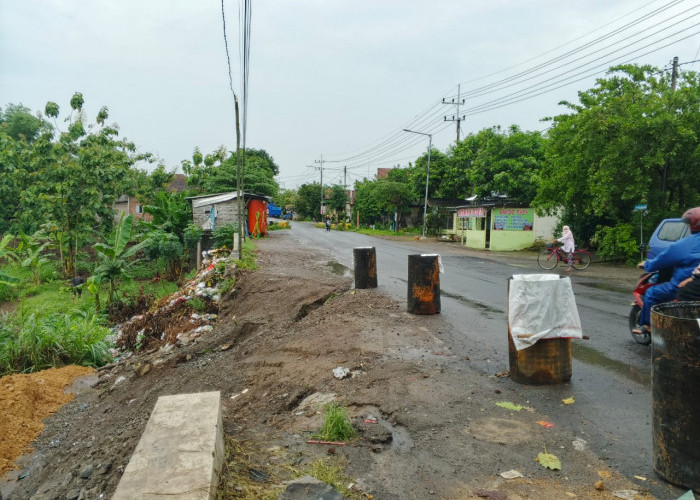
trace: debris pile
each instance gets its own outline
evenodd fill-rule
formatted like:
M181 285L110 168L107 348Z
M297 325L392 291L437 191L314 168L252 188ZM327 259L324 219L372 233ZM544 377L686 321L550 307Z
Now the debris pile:
M217 316L221 294L232 287L235 264L234 259L223 255L220 250L205 252L204 267L195 277L176 292L155 302L148 312L135 316L116 327L115 343L118 349L113 353L116 357L124 351L140 351L168 344L186 345L201 335L213 330L212 323Z

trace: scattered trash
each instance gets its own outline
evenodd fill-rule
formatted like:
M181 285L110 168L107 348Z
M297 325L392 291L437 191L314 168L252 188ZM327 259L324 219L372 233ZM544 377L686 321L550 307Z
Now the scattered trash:
M540 463L544 467L553 470L561 470L561 463L559 459L555 455L547 453L545 447L545 451L543 454L542 452L538 454L536 461Z
M237 393L231 396L230 399L236 399L237 397L247 393L250 390L247 388L245 389L239 393Z
M490 500L508 500L507 494L496 490L474 489L471 494L481 498L486 498Z
M692 490L689 490L677 499L678 500L695 500L695 497Z
M18 476L18 480L20 480L26 478L29 474L29 472L27 471L25 471Z
M364 419L365 424L366 423L376 424L377 422L377 418L370 414Z
M252 468L250 468L249 471L249 478L256 482L265 482L269 480L269 475L266 473L262 471Z
M225 351L231 348L233 344L231 341L220 346L220 349L221 351Z
M498 372L494 374L495 377L504 378L510 377L509 376L509 371L507 370L499 372Z
M615 490L617 491L613 491L613 496L617 498L620 498L624 500L634 500L636 495L638 494L638 490Z
M562 401L565 405L569 405L574 404L575 400L573 396L571 397L566 399L562 399Z
M519 471L515 470L511 470L500 473L500 476L506 479L512 479L524 477Z
M610 471L604 470L599 470L598 473L599 477L604 478L610 478L612 477L612 473Z
M641 481L646 481L647 479L646 477L635 475L634 478Z
M515 411L519 411L523 409L523 406L519 405L509 402L497 402L496 405L497 406L507 409Z
M556 426L555 425L555 424L542 420L538 421L536 423L548 429Z
M572 442L573 448L577 451L585 451L587 447L587 441L579 437L576 437Z
M338 379L343 379L349 376L350 374L350 369L340 366L334 369L333 370L333 375Z
M595 489L599 491L603 491L605 488L605 487L602 480L598 480L594 485Z

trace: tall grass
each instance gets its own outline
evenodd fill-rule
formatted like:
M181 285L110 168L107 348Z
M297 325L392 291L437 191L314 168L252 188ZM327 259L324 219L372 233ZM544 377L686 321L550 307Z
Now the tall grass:
M358 435L349 418L346 409L334 402L327 404L324 408L324 422L319 432L316 436L320 439L327 441L347 441Z
M77 364L89 366L101 366L112 360L107 340L110 330L102 325L102 318L91 311L75 310L68 313L51 313L40 317L37 313L13 315L5 315L0 321L0 375L32 372L52 367L70 364Z

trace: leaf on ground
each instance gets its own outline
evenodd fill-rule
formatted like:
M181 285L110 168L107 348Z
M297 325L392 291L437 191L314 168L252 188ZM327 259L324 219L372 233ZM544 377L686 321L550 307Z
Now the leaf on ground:
M538 421L536 423L548 429L554 427L555 425L555 424L542 420Z
M507 402L503 401L505 402L497 402L496 405L497 406L511 410L518 411L522 410L523 406L515 404L511 402Z
M559 459L554 454L544 453L540 452L537 457L537 461L544 467L553 470L561 470L561 463Z
M575 400L573 396L571 397L566 399L562 399L562 402L567 405L569 405L574 404Z

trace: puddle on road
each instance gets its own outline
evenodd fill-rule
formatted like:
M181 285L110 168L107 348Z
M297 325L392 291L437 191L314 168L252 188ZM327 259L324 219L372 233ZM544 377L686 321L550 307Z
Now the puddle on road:
M374 406L364 406L358 408L357 411L362 415L372 414L377 420L377 425L379 425L390 432L392 436L390 447L393 451L404 452L408 451L415 445L407 429L404 427L398 425L394 425L384 418L380 409Z
M486 313L497 313L504 314L505 311L495 308L489 305L478 302L467 298L461 295L448 292L441 290L440 292L441 296L443 296L457 300L462 303ZM406 279L398 278L394 278L400 281L405 283L409 283Z
M502 314L506 312L499 309L493 307L489 305L478 302L467 298L461 295L449 293L442 290L439 292L446 297L452 298L481 311L489 313L500 313Z
M335 274L345 277L350 277L351 275L349 268L335 261L327 261L326 266L330 267L331 271Z
M582 362L595 366L599 366L618 374L628 379L650 387L651 381L651 375L621 361L613 360L596 350L589 347L584 346L579 343L574 343L572 351L573 357Z
M583 286L599 289L605 291L609 291L618 293L631 294L631 291L629 287L624 287L610 284L606 283L594 282L580 282L580 281L576 284Z

